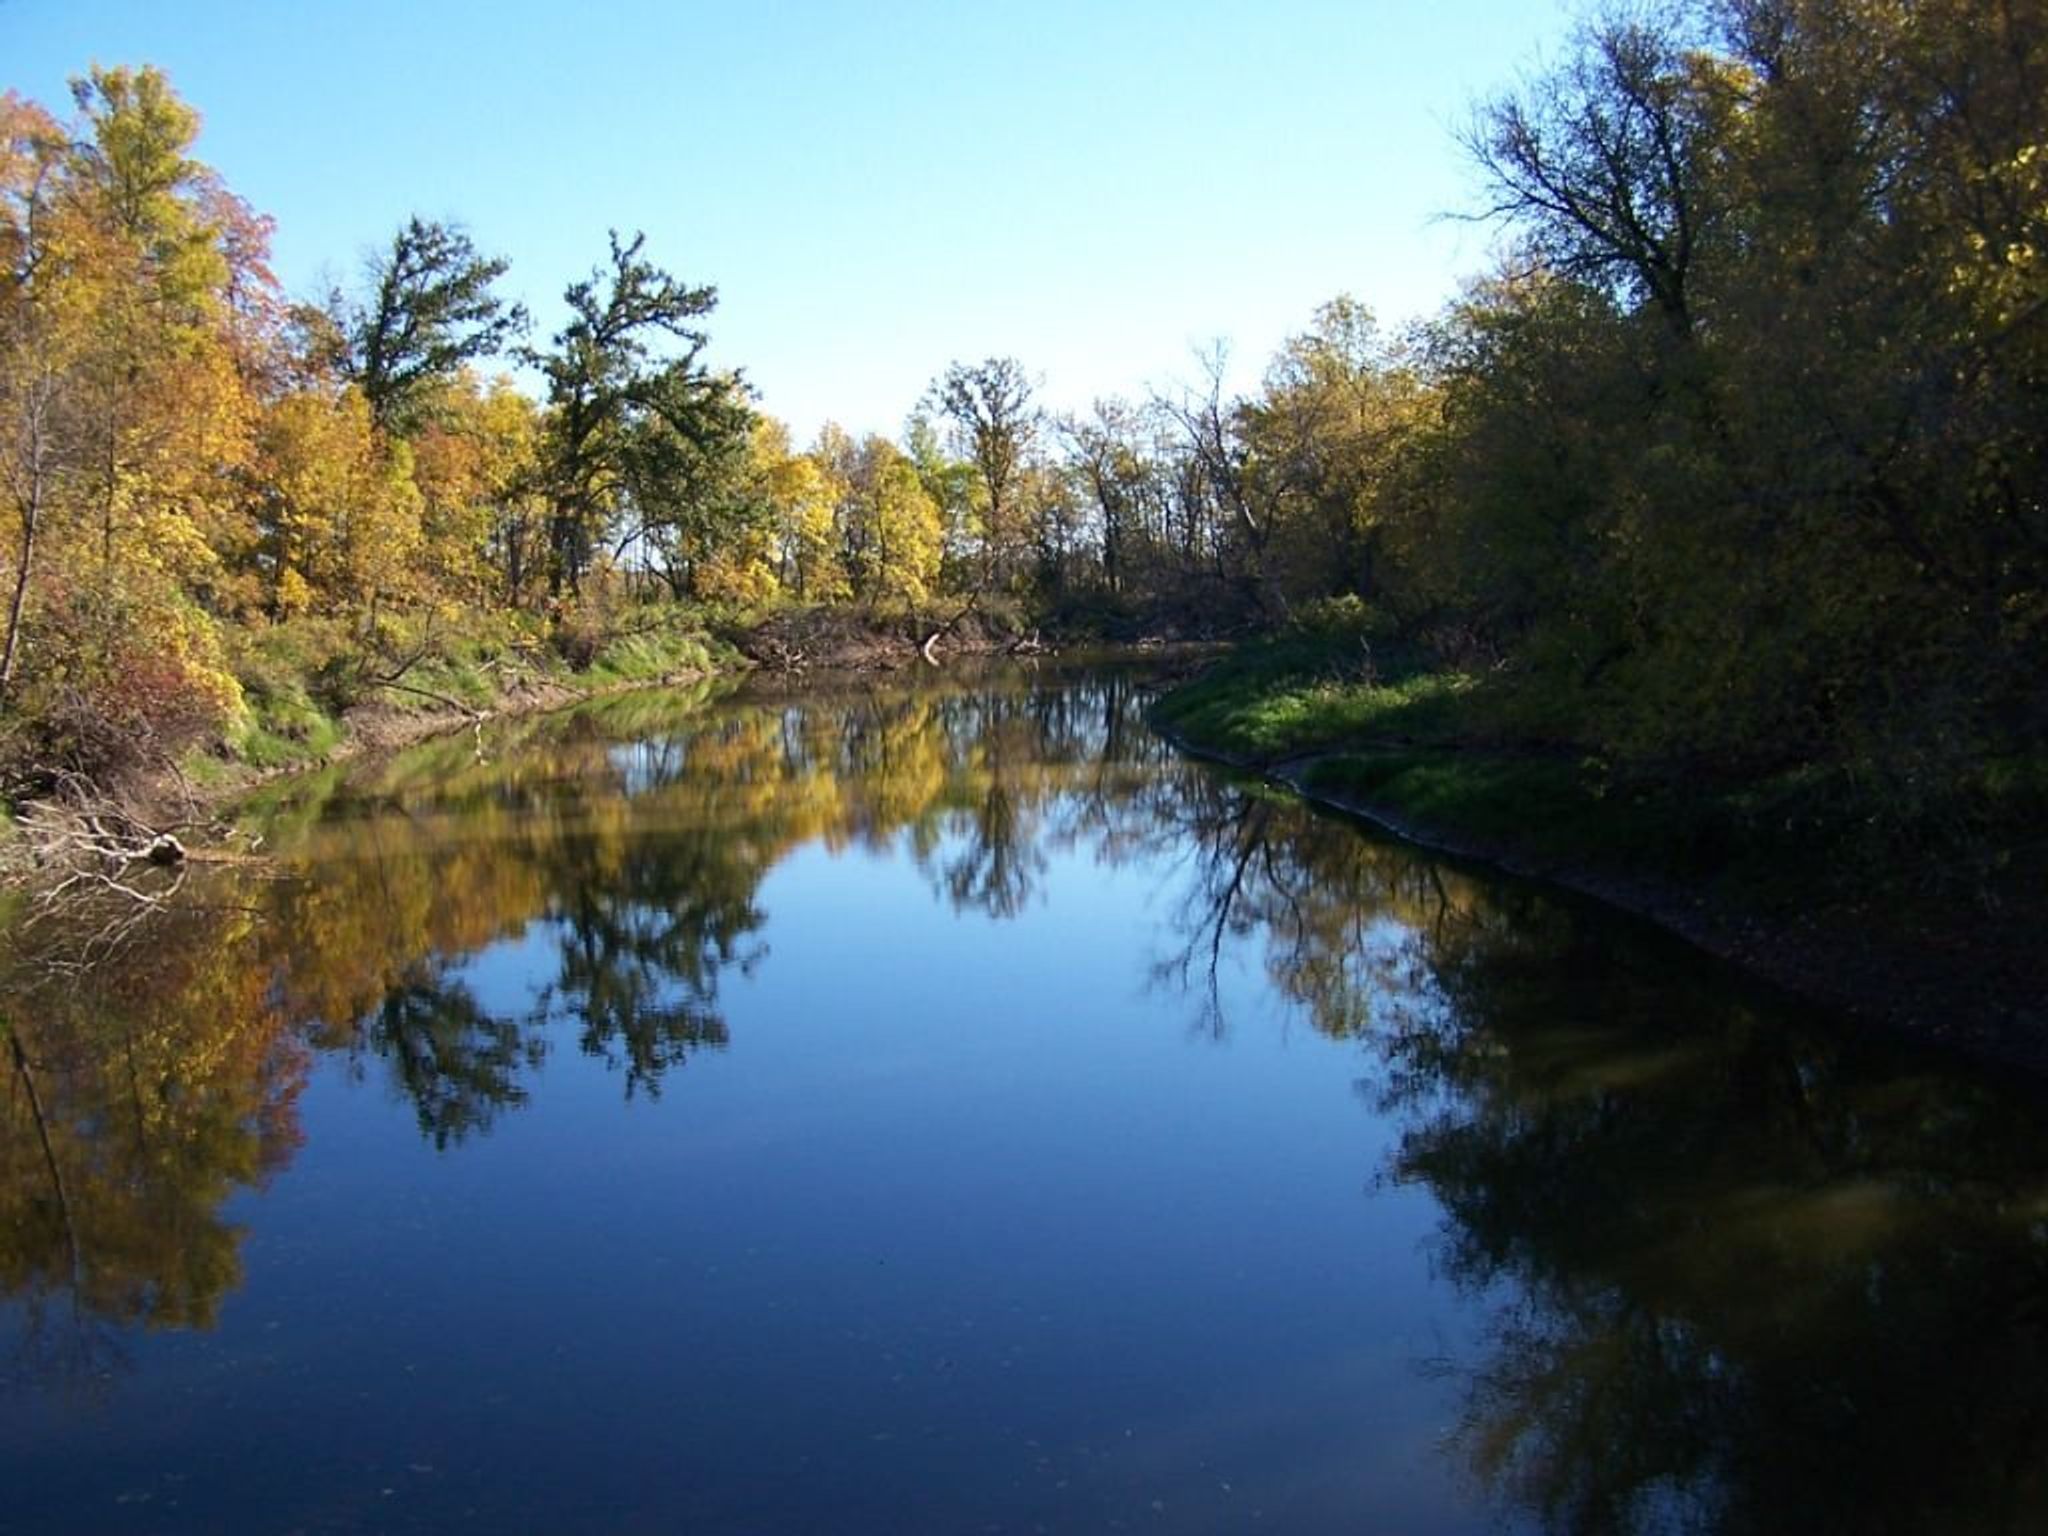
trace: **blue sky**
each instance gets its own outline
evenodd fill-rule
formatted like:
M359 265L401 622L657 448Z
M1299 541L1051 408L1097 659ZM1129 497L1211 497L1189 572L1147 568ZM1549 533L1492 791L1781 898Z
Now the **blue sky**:
M1390 323L1429 311L1486 262L1488 235L1445 216L1473 205L1476 185L1452 138L1476 97L1509 83L1570 25L1561 7L1504 0L1019 3L726 3L314 0L0 0L0 82L53 107L68 106L64 81L90 63L157 63L206 118L198 153L277 225L276 268L296 293L354 280L364 254L411 212L462 221L483 248L512 258L509 286L551 330L562 286L601 259L608 226L647 231L649 256L688 280L718 285L714 360L744 367L770 409L806 436L824 419L894 433L928 381L952 359L1016 354L1061 407L1191 376L1195 347L1227 338L1247 383L1276 345L1337 292L1355 293Z

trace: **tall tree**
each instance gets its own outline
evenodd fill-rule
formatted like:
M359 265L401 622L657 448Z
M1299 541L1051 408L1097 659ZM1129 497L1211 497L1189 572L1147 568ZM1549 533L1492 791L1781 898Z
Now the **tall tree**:
M421 506L408 449L389 452L372 430L367 406L359 391L349 387L334 397L319 391L286 396L266 411L261 431L260 489L250 511L261 539L257 558L267 582L266 605L272 617L284 618L305 610L368 610L384 599L408 597L421 574Z
M1696 266L1721 221L1726 188L1713 176L1713 160L1738 99L1739 77L1723 68L1687 34L1701 30L1697 20L1668 9L1658 14L1612 13L1584 27L1561 67L1486 105L1464 137L1467 148L1487 175L1495 198L1485 215L1519 220L1547 264L1571 276L1616 284L1653 303L1675 334L1689 336L1695 321L1691 289Z
M66 325L47 290L59 280L60 262L52 259L53 223L60 217L54 199L66 141L57 123L40 109L9 92L0 98L0 429L0 480L16 523L4 645L0 647L0 698L4 698L14 678L26 604L50 510L58 498L60 480L74 465L78 434L74 404L75 324Z
M541 457L549 501L549 593L577 592L596 552L635 501L657 499L662 489L651 476L676 449L713 455L721 444L743 438L752 417L737 375L713 372L701 360L709 338L697 323L716 307L716 289L684 284L643 257L644 234L622 241L614 230L607 264L565 290L571 320L556 335L549 353L528 355L547 380L551 415Z
M947 585L961 587L972 585L971 571L978 548L978 531L985 494L975 465L948 452L939 428L929 412L927 400L908 418L903 435L903 448L914 464L925 492L940 509L943 527L942 566Z
M973 365L956 362L929 388L926 402L951 425L957 451L976 467L984 498L979 586L989 586L1015 578L1019 554L1029 546L1030 534L1024 491L1026 466L1041 425L1041 415L1033 399L1032 385L1021 363L1014 358L990 358Z
M1201 353L1202 384L1173 396L1155 395L1154 406L1175 425L1182 457L1187 558L1192 560L1207 542L1221 562L1226 553L1234 555L1233 581L1248 590L1261 608L1276 615L1285 609L1285 596L1274 586L1267 568L1267 549L1272 537L1272 523L1255 498L1250 469L1250 447L1246 440L1244 401L1226 395L1224 382L1228 367L1228 349L1220 343ZM1210 536L1205 541L1198 530L1208 523Z
M888 440L872 435L862 445L847 504L847 562L857 594L867 601L902 601L914 606L926 601L937 582L942 552L943 524L940 508L925 490L914 463Z
M799 599L826 601L845 597L849 589L839 547L837 516L842 491L815 453L791 453L786 426L764 417L755 432L754 445L771 514L772 542L778 584Z
M187 154L199 132L200 114L177 97L163 73L153 67L93 69L70 84L85 130L73 143L79 189L96 203L111 226L134 245L163 302L186 313L208 305L229 277L216 226L207 216L207 192L216 185L212 171Z
M453 380L465 366L497 354L525 330L528 318L522 305L506 303L492 288L510 266L505 259L480 255L466 233L454 226L413 217L395 233L388 248L371 261L369 298L343 315L347 371L369 404L373 422L382 431L409 435L418 429L434 389Z
M1064 417L1059 425L1070 463L1096 510L1103 583L1112 594L1122 595L1130 578L1129 566L1132 548L1141 536L1146 507L1155 495L1153 467L1148 461L1141 435L1139 412L1123 400L1097 398L1089 414Z
M1385 545L1400 509L1392 505L1393 460L1401 445L1411 440L1426 394L1404 349L1381 336L1369 310L1350 297L1340 297L1318 309L1312 329L1288 339L1269 368L1262 389L1242 413L1257 498L1272 526L1272 566L1290 599L1312 599L1350 590L1377 604L1389 600Z

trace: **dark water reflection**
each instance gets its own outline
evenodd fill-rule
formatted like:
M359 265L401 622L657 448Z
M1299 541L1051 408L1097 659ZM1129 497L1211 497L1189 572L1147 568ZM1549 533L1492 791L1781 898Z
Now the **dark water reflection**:
M2035 1096L1801 1020L1629 924L1441 863L1173 757L1138 722L1145 691L1129 676L1097 673L929 692L882 685L728 701L649 695L423 749L373 769L297 783L253 810L279 868L223 873L82 980L51 968L78 935L48 923L15 934L0 1105L0 1436L10 1489L0 1529L968 1529L1733 1531L2024 1531L2048 1527L2048 1149ZM276 1441L283 1463L265 1473L236 1458L252 1437Z

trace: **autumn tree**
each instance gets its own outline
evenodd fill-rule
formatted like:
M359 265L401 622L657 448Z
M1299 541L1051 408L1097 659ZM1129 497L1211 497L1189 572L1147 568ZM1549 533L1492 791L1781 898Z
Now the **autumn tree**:
M1352 592L1375 604L1402 600L1402 573L1389 556L1389 544L1409 510L1401 505L1395 459L1414 438L1431 397L1415 360L1380 333L1369 310L1347 295L1321 306L1310 329L1287 340L1269 367L1260 392L1241 409L1249 492L1267 525L1272 578L1293 602Z
M546 511L539 492L537 455L541 429L540 408L503 376L485 383L466 370L437 392L434 416L409 443L420 502L421 557L428 586L437 594L465 604L520 606L528 597L542 563L540 545Z
M235 476L250 454L249 422L262 362L245 322L266 310L265 227L189 154L198 121L155 70L96 70L73 84L77 118L68 128L12 96L6 100L0 195L8 269L0 281L0 400L7 410L0 461L19 536L8 551L8 638L0 656L0 691L35 724L17 750L95 770L108 758L170 750L224 720L238 694L221 667L219 633L207 606L221 599L239 497Z
M944 434L930 412L927 402L922 402L906 422L902 438L903 450L915 466L926 495L939 507L943 528L942 578L945 585L954 589L971 588L981 529L985 522L986 491L975 463L948 450Z
M1111 594L1121 595L1130 583L1133 548L1143 536L1148 506L1156 494L1154 469L1147 457L1137 409L1124 400L1098 399L1088 414L1063 417L1058 426L1067 450L1067 459L1096 510L1102 579Z
M709 375L690 397L674 392L675 409L650 411L636 423L629 439L626 521L616 547L637 555L664 582L672 598L717 597L748 602L767 596L773 587L772 519L761 458L757 454L748 389L734 374Z
M925 402L950 425L956 451L976 469L981 495L977 588L1013 583L1021 572L1020 555L1030 547L1031 532L1025 487L1027 465L1043 423L1024 366L1013 358L989 358L978 364L953 363L930 387Z
M765 416L755 429L754 444L770 518L772 548L777 582L782 590L801 600L830 601L846 597L850 591L841 554L837 518L843 490L815 453L792 453L786 426Z
M1561 63L1484 108L1469 141L1509 235L1509 270L1455 344L1439 508L1479 560L1462 575L1477 611L1520 612L1526 692L1551 694L1555 721L1625 760L1722 778L1804 770L1841 774L1865 806L1864 820L1916 841L1927 828L1986 825L1995 799L1984 763L2036 750L2048 728L2039 690L2048 553L2041 432L2048 312L2037 259L2048 226L2036 145L2048 140L2048 20L2038 6L1823 5L1813 0L1733 0L1596 16Z
M1229 349L1220 342L1199 354L1200 382L1153 396L1154 407L1175 426L1182 466L1180 486L1189 559L1205 548L1213 555L1218 572L1271 619L1283 615L1288 602L1269 569L1268 548L1273 536L1273 522L1257 496L1251 473L1251 448L1246 436L1244 402L1225 391Z
M94 282L85 376L96 397L88 409L96 465L89 496L98 526L100 564L111 573L119 540L132 534L140 559L175 550L183 578L196 577L207 534L225 518L227 496L219 470L246 454L250 403L222 322L233 274L217 216L222 202L213 172L188 154L199 130L198 114L178 98L157 69L94 69L72 85L81 120L66 184L92 245L79 258Z
M928 494L913 462L888 440L875 435L863 442L852 477L844 529L846 560L855 593L867 601L900 602L916 607L934 595L940 573L943 532L940 508Z
M206 311L229 276L215 225L207 219L204 192L215 183L211 172L187 153L199 133L199 114L175 95L162 71L146 68L95 68L71 82L72 95L86 130L72 144L77 188L112 229L130 243L143 273L165 305L187 317Z
M67 144L59 125L44 111L10 93L0 99L0 312L0 479L16 524L4 646L0 651L0 698L4 698L15 674L24 612L47 522L66 476L77 473L83 423L78 420L74 372L78 359L78 316L58 299L62 261L54 249L58 181Z
M367 400L350 385L333 395L307 391L286 397L267 411L262 428L258 492L252 511L260 539L260 566L267 580L270 616L283 619L305 611L354 612L415 595L420 542L420 500L408 451L389 452L374 432Z

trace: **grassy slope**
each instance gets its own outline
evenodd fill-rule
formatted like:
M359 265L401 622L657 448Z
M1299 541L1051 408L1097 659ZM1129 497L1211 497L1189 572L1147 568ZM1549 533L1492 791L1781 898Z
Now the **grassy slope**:
M299 621L238 635L231 664L243 691L243 711L220 742L188 757L183 767L195 783L212 784L322 763L363 739L386 740L416 735L482 714L728 669L738 664L738 656L689 617L673 612L655 614L591 644L588 657L566 657L533 626L494 616L469 616L458 626L390 635L373 649L330 622ZM401 670L396 659L418 656Z
M1243 650L1160 700L1154 722L1185 745L1280 777L1313 796L1363 813L1423 842L1582 890L1650 916L1708 948L1836 1008L1951 1040L1973 1051L2048 1067L2047 979L2038 946L2025 939L2040 904L2011 887L1990 891L1935 856L1906 861L1876 844L1839 779L1808 771L1759 782L1706 785L1618 775L1604 762L1563 749L1516 746L1508 709L1471 677L1416 673L1370 683L1334 664L1330 647L1289 642Z

